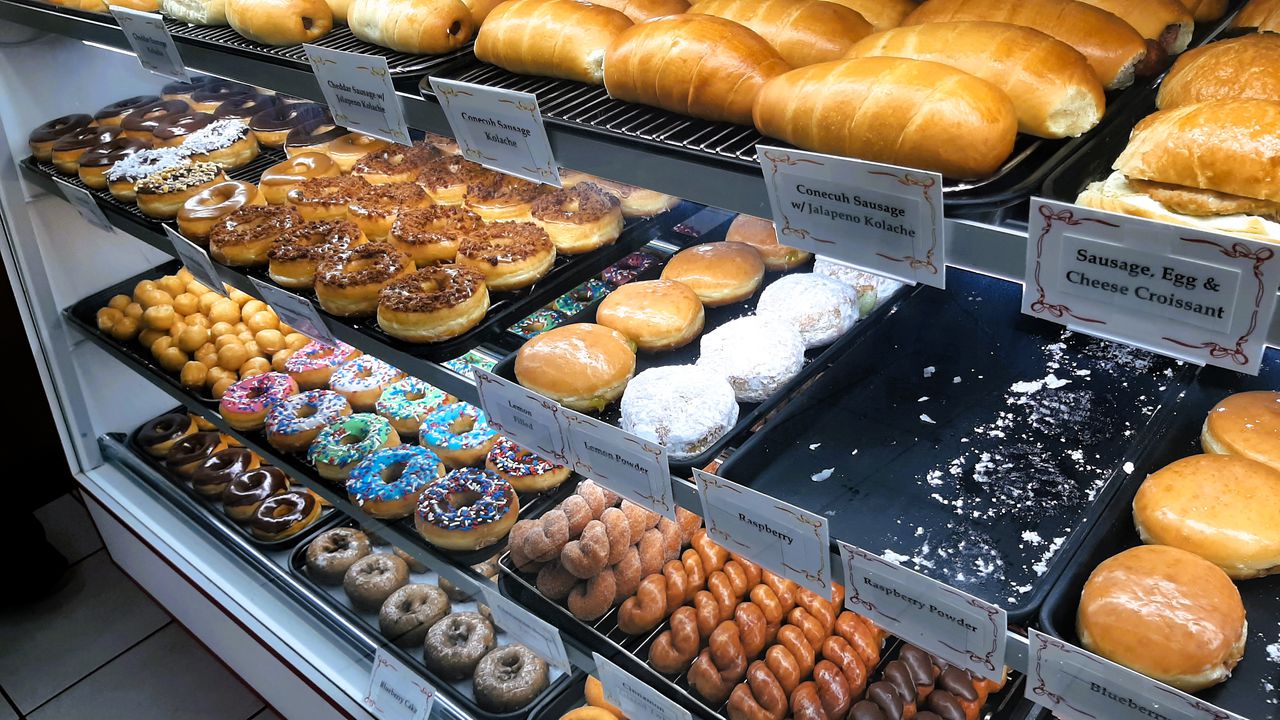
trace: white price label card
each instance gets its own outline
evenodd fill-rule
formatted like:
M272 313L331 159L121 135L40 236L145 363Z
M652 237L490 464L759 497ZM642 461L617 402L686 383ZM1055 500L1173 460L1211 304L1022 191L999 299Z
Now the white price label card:
M614 705L629 718L643 718L647 720L692 720L691 713L655 689L639 680L599 654L593 653L597 677L600 681L605 699Z
M311 339L331 345L337 345L338 341L332 334L313 304L306 299L252 277L250 279L258 290L262 298L277 314L283 322Z
M540 455L550 461L563 465L571 465L567 456L568 446L563 415L566 411L558 403L484 369L476 367L473 372L481 405L492 424L515 443Z
M745 557L780 576L791 580L824 598L831 598L833 582L830 564L830 543L827 519L710 473L694 469L693 474L703 510L704 525L710 538L730 551Z
M1266 243L1041 199L1032 199L1022 307L1024 313L1066 325L1074 330L1199 364L1215 365L1255 375L1259 370L1280 284L1280 266L1275 247Z
M564 409L563 416L567 421L569 449L568 454L575 471L596 481L624 498L671 519L676 520L676 503L674 499L667 453L665 447L588 416Z
M190 271L197 281L214 291L221 294L226 295L226 290L214 264L205 250L197 246L168 225L164 225L164 229L176 252L178 257L186 268Z
M151 72L189 82L190 77L171 35L159 14L139 11L112 4L110 9L143 67Z
M489 168L537 182L561 186L559 171L543 123L536 97L529 93L498 89L462 82L431 77L430 83L445 112L447 119L464 156Z
M981 677L997 680L1004 675L1007 629L1007 614L1003 609L854 546L839 541L841 557L845 570L845 607L866 617L890 633Z
M943 218L942 177L937 173L798 150L759 145L756 151L764 176L778 236L781 243L838 260L875 274L891 277L912 284L918 283L945 288L946 238Z
M115 228L108 220L95 199L88 190L63 182L57 182L58 187L65 199L74 206L84 220L95 227L106 232L115 233Z
M425 720L429 716L436 697L436 690L415 672L404 665L391 653L380 647L376 650L368 688L362 704L381 720Z
M524 645L548 662L548 664L566 673L573 672L560 632L553 626L501 595L497 588L487 583L481 588L486 602L492 613L495 624L519 643Z
M1025 696L1033 702L1050 709L1057 718L1069 720L1246 720L1239 716L1058 639L1028 628L1029 654Z
M343 127L394 142L407 145L411 142L401 100L395 91L385 57L335 50L304 43L303 46L335 122Z

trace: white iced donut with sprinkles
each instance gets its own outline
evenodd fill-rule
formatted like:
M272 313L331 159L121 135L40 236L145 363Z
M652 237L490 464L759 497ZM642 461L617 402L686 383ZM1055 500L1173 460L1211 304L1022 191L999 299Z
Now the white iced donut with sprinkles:
M758 315L774 318L792 326L799 332L806 349L830 344L851 328L860 317L856 291L852 287L832 278L812 273L796 273L779 278L763 290L756 311Z
M731 321L702 337L697 366L723 376L734 389L737 399L741 402L762 402L799 373L804 363L804 344L798 331L789 325L771 318L759 316L748 316Z
M339 341L335 346L313 340L289 356L284 363L283 368L303 390L326 389L335 370L344 363L361 355L361 351L345 343Z
M370 355L363 355L345 363L335 370L330 380L330 389L345 397L356 412L368 412L373 411L378 400L387 388L406 376L404 372L380 359Z
M665 446L671 459L680 460L696 457L706 451L728 432L738 420L739 408L733 387L720 375L710 370L693 365L657 367L643 371L630 381L621 401L621 429Z

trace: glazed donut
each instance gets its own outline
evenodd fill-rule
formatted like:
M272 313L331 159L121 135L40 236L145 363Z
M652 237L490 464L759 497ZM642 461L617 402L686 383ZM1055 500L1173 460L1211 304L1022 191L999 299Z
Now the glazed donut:
M479 216L467 209L459 206L437 205L423 208L400 210L388 236L392 244L408 254L419 267L441 262L453 262L463 239L478 232L484 223Z
M323 119L304 122L292 128L286 136L283 147L288 157L303 152L323 152L327 154L329 146L336 140L348 134L346 129L333 125L332 119L327 117Z
M137 153L151 148L150 141L124 137L118 137L113 140L86 150L77 159L77 172L81 181L91 189L101 190L108 188L107 173L117 163Z
M308 449L308 459L324 479L337 482L345 482L349 474L363 459L379 449L400 445L400 439L388 422L379 416L366 413L356 413L340 419L322 430Z
M286 452L298 453L306 450L323 428L352 413L351 407L340 394L327 390L310 390L295 394L275 404L268 413L265 420L265 429L268 442L277 449Z
M429 162L419 173L415 180L419 184L430 194L435 203L442 205L463 205L470 184L477 183L494 178L496 173L458 155L447 154Z
M501 222L484 226L475 234L464 238L458 247L456 263L483 274L490 290L499 292L520 289L533 284L549 273L555 263L556 251L545 231L532 223L524 222Z
M518 493L536 493L545 491L558 486L568 479L570 472L569 467L556 465L536 454L528 451L506 438L500 437L495 441L486 458L485 467L510 483Z
M397 368L371 355L362 355L348 361L337 368L330 378L330 389L344 397L356 412L371 412L382 393L386 388L405 377L405 373Z
M351 502L373 517L383 519L396 519L409 516L414 510L421 493L429 484L444 476L444 468L438 457L428 449L409 444L379 450L365 457L352 471L346 483L346 490Z
M72 114L56 118L44 123L32 131L28 137L28 145L38 161L49 162L52 156L52 147L60 139L74 132L89 127L94 123L94 119L86 114Z
M292 206L246 205L228 215L220 222L215 224L209 235L209 249L211 257L217 262L231 266L250 266L267 264L269 252L275 240L288 230L302 224L302 219Z
M282 148L287 136L293 129L305 123L321 121L327 122L332 121L326 105L308 103L283 103L259 112L250 119L249 125L260 145L272 148Z
M705 320L705 314L700 298L687 286L675 280L658 280L634 282L617 289L604 298L596 308L596 322L616 330L631 339L640 350L651 352L666 351L687 345L703 331Z
M318 519L323 509L316 496L306 489L287 491L267 498L259 505L248 522L252 534L260 540L267 542L275 542L289 538L304 530Z
M459 680L474 676L476 668L482 659L495 645L495 633L491 622L477 613L463 612L448 615L433 625L426 635L424 660L427 667L438 675L448 680Z
M759 254L752 246L741 243L714 242L701 244L682 250L672 257L662 271L661 278L681 282L690 287L707 307L717 307L742 301L752 296L761 284L765 270L765 265Z
M350 360L361 355L360 350L340 341L335 346L317 341L312 341L295 352L284 362L284 371L304 390L327 389L332 375L336 368Z
M852 287L826 276L810 273L797 273L781 277L764 289L757 306L757 314L776 319L797 329L806 348L820 347L832 343L851 328L860 317L857 294Z
M296 207L304 219L311 221L346 218L350 203L361 193L371 187L363 179L347 176L333 176L311 178L300 183L289 191L286 196L288 203Z
M772 220L741 214L734 218L727 231L725 241L738 242L750 245L756 249L768 270L775 271L782 271L794 269L807 262L814 256L809 252L781 245L778 241L775 227Z
M227 445L221 434L217 432L197 432L185 436L175 441L170 447L165 457L165 464L168 469L183 478L189 478L196 468L205 460L221 450L226 449Z
M251 183L243 181L229 180L212 186L193 196L184 204L177 217L179 230L186 238L206 242L214 226L242 207L264 204L264 200L256 187Z
M150 95L140 95L114 102L100 108L93 116L94 121L101 126L120 125L127 116L138 110L161 100L160 96Z
M275 467L261 466L256 469L240 474L229 483L221 498L224 512L230 519L240 523L247 522L254 514L263 501L270 497L289 491L289 482L283 471Z
M448 264L423 268L389 283L380 291L377 312L377 321L382 330L392 337L413 343L436 342L459 336L476 327L484 318L490 306L488 288L481 273L459 265Z
M760 316L747 316L729 322L702 337L697 366L719 374L733 386L737 399L741 402L761 402L769 397L799 372L804 364L804 343L798 331L793 327L772 318Z
M214 121L214 117L209 113L193 111L175 113L164 116L157 122L152 132L152 142L159 147L172 147L182 145L189 135L207 126Z
M153 457L164 457L178 440L198 431L193 417L183 411L165 414L147 422L136 433L134 441Z
M305 552L305 560L308 577L323 585L338 585L342 583L349 568L361 559L371 554L372 550L369 539L364 532L352 527L340 527L323 532L309 543Z
M614 243L623 231L623 219L619 200L596 185L586 183L542 193L533 202L530 212L532 221L547 232L558 253L570 255L589 252Z
M415 377L407 376L384 389L373 407L375 413L388 419L391 424L402 437L417 437L423 420L442 405L457 401L451 395Z
M368 154L378 152L390 146L391 142L357 132L349 132L332 140L324 150L338 166L340 171L345 174L350 173L356 162Z
M401 559L393 554L385 553L371 553L359 559L347 569L342 581L343 589L353 605L362 610L378 611L389 597L397 590L407 585L409 580L409 570L407 564Z
M187 102L180 100L161 100L136 109L122 120L121 126L125 136L149 140L153 139L152 134L160 122L170 116L190 112L191 108Z
M441 152L433 146L420 144L406 146L393 144L381 150L366 154L355 163L351 170L351 174L362 177L371 184L378 185L383 184L413 182L431 161L441 156Z
M744 678L749 660L738 624L729 619L720 623L708 638L707 645L690 666L687 677L690 686L694 693L715 705L726 702L734 686Z
M141 212L151 218L170 220L174 218L188 199L206 189L226 179L221 168L214 163L193 163L158 172L139 179L134 186L135 200Z
M485 220L490 222L507 221L530 221L534 201L544 194L541 185L518 177L497 173L482 180L469 182L464 198L465 205Z
M432 201L422 187L413 182L403 182L377 185L372 185L358 194L349 206L349 216L361 229L369 237L377 240L386 239L398 217L398 213L403 209L422 209L430 206Z
M620 200L623 216L628 218L637 217L651 217L674 208L681 202L680 198L640 187L592 176L578 171L561 169L561 179L564 187L574 187L581 183L588 182L596 185Z
M421 647L430 628L451 612L450 600L440 588L427 584L408 584L394 591L383 604L379 612L379 627L383 636L404 647Z
M513 712L529 706L549 686L549 669L545 661L523 645L515 644L495 649L484 656L474 670L473 689L478 705L489 712L500 713Z
M288 202L288 193L304 181L315 178L339 176L339 172L336 164L326 154L315 152L297 154L265 170L260 181L262 191L268 204L280 205Z
M640 275L659 263L659 259L651 253L642 251L636 251L626 256L608 267L601 273L601 277L607 284L617 288L635 281Z
M69 175L77 175L79 168L79 158L90 149L110 142L121 136L120 126L108 126L98 125L83 128L64 135L55 141L51 150L51 160L57 170Z
M316 269L320 261L327 253L344 251L366 243L367 239L352 222L345 220L308 221L291 228L278 235L267 253L269 275L275 281L286 288L309 288L314 285Z
M475 550L492 545L505 536L517 519L520 505L518 497L508 483L490 472L475 468L460 468L452 471L443 478L434 482L422 493L415 516L415 526L424 539L436 546L450 550Z
M456 468L481 465L498 438L497 431L489 424L487 416L482 409L464 402L456 402L441 406L421 421L419 434L420 444L434 451L449 468Z
M244 84L225 80L211 79L200 87L194 88L191 94L191 102L194 108L202 112L211 113L220 105L228 99L252 95L254 91L252 87Z
M142 179L159 172L190 166L192 162L181 148L153 148L137 150L117 159L105 173L105 178L112 196L123 202L133 202L136 198L135 184Z
M194 471L191 476L192 485L197 494L207 498L219 498L234 478L259 466L260 461L257 455L243 448L229 447L205 459Z
M244 378L231 385L224 393L220 401L219 410L224 419L234 429L243 431L260 429L264 426L267 414L273 407L298 392L298 385L289 375L277 372L270 372Z
M370 315L377 311L379 292L392 281L410 274L416 269L410 258L386 242L371 242L343 250L325 254L317 264L315 291L322 308L335 315L344 316Z
M247 124L256 116L279 105L280 101L276 96L258 93L246 93L232 96L219 103L213 111L214 117L219 119L230 118L240 119Z
M192 154L193 160L200 162L212 162L225 169L233 169L241 167L251 162L259 155L260 147L245 121L235 118L215 119L215 121L189 135L182 143L182 147Z

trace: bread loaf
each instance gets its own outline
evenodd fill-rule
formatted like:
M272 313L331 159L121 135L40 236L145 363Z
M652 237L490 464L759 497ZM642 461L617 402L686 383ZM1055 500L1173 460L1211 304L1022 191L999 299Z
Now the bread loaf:
M440 54L456 49L472 39L476 24L470 8L460 0L351 0L348 15L348 25L355 36L367 42L401 52L420 54Z
M346 24L351 0L325 0L332 13L335 24Z
M333 27L333 14L325 0L226 0L226 17L228 22L237 33L251 40L269 45L283 46L312 42L327 34Z
M1212 43L1189 51L1179 58L1161 83L1156 105L1162 110L1215 99L1260 99L1280 101L1280 35L1269 33L1256 33Z
M1105 110L1104 91L1084 56L1068 45L1031 28L1003 23L963 21L901 27L867 37L853 47L847 57L890 56L937 62L962 70L992 83L1004 91L1013 102L1021 132L1048 138L1078 136L1096 125Z
M1187 9L1192 12L1194 19L1198 22L1205 22L1219 19L1225 14L1228 2L1228 0L1181 0Z
M475 26L480 27L485 21L492 10L504 0L461 0L471 12Z
M718 16L745 26L759 35L772 45L789 65L797 67L840 59L853 43L871 33L871 25L856 12L840 5L822 0L700 0L690 12Z
M216 26L227 25L226 8L225 0L161 0L161 13L168 18L196 25Z
M984 80L940 63L888 57L874 57L843 60L800 68L767 82L756 99L753 112L757 128L766 135L784 140L804 149L935 171L952 178L979 178L993 174L1011 153L1018 125L1012 103L1003 91Z
M591 0L593 4L605 6L622 12L636 24L653 18L686 13L690 6L688 0Z
M108 8L113 7L121 7L146 12L156 13L160 11L160 4L159 0L107 0L106 5Z
M1192 13L1178 0L1080 0L1090 5L1107 11L1119 17L1139 32L1143 38L1154 41L1166 52L1173 55L1183 52L1190 43L1195 23Z
M633 23L621 12L607 7L571 0L508 0L495 8L478 34L474 50L477 58L517 73L561 78L599 85L603 83L603 64L606 48Z
M753 100L764 83L790 69L775 49L755 33L739 24L710 15L683 14L651 20L628 28L606 52L605 85L610 95L621 100L646 104L702 119L751 124Z
M1116 89L1129 86L1134 80L1139 65L1147 53L1147 46L1140 34L1124 21L1110 13L1075 0L1019 0L1013 3L1002 0L928 0L904 19L903 25L915 25L932 22L967 20L980 20L1011 23L1037 29L1074 47L1086 57L1105 88Z
M1251 0L1240 12L1233 23L1233 27L1256 28L1260 31L1280 32L1280 0Z
M904 18L918 6L913 0L829 0L858 12L867 21L871 24L874 32L880 32L899 26Z

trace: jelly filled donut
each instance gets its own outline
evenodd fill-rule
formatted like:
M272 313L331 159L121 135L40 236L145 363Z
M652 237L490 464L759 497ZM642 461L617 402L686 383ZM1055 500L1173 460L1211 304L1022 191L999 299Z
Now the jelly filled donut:
M235 447L229 447L204 460L192 473L191 479L194 490L203 497L212 498L219 498L234 478L250 470L256 469L260 462L258 456L247 449Z
M451 612L450 600L439 587L427 584L408 584L394 591L384 602L379 612L379 627L383 636L404 647L417 647L422 645L430 628Z
M484 656L475 669L473 685L477 701L481 708L494 713L512 712L528 706L549 686L549 670L545 661L523 645L514 644L495 649Z
M408 376L385 388L375 404L374 412L388 419L399 434L403 437L418 437L422 421L441 406L456 401L451 395L415 377Z
M136 442L152 457L164 457L178 440L197 432L195 420L186 412L175 412L166 414L145 423L136 433Z
M305 559L308 576L319 583L327 585L338 585L342 583L347 572L352 565L372 552L370 542L365 533L356 528L348 527L340 527L323 532L309 543L305 552Z
M475 468L459 468L433 483L422 493L415 516L415 526L426 540L439 547L452 550L474 550L490 546L506 535L519 516L519 500L511 485L492 472Z
M702 337L697 365L725 377L733 387L738 400L742 402L761 402L769 397L800 371L804 363L804 343L798 331L789 325L774 319L760 316L748 316L731 321Z
M371 355L363 355L352 359L338 367L333 373L330 380L330 389L342 395L356 412L370 412L385 389L406 376L404 372L380 359Z
M327 388L331 377L337 367L361 354L359 350L340 341L335 345L313 341L293 353L284 364L285 372L290 375L301 388L306 390Z
M249 521L250 530L255 537L263 541L272 542L283 540L299 533L318 519L323 509L316 496L308 490L291 490L267 498L259 505Z
M256 512L258 508L267 498L289 491L289 481L283 471L276 467L261 466L255 469L247 471L232 479L222 494L223 511L228 517L237 522L247 522Z
M267 415L265 422L267 440L274 447L282 451L298 453L306 450L324 428L350 414L352 410L346 399L337 393L327 390L310 390L290 396L273 406Z
M394 554L376 553L367 555L352 564L345 574L342 582L344 590L353 604L362 609L378 611L391 594L408 583L409 571L407 564Z
M772 317L796 328L807 349L830 344L850 329L859 318L858 295L852 287L835 279L814 273L795 273L778 279L765 288L758 302L757 314Z
M442 406L422 421L420 428L420 444L431 449L451 468L481 465L497 438L497 432L489 425L487 416L481 408L462 402L457 402Z
M200 464L214 454L226 448L227 444L219 432L198 432L181 438L173 443L166 454L165 461L166 467L183 478L188 478Z
M568 467L556 465L536 454L524 449L507 438L499 437L487 455L485 467L510 483L517 492L538 493L558 486L568 478L570 471Z
M626 431L665 446L671 458L680 460L695 457L708 450L735 425L740 414L733 387L714 371L694 365L654 367L642 372L631 380L624 392L621 403L621 427Z
M347 220L327 220L306 222L290 229L278 236L272 244L267 254L269 275L275 281L286 288L311 288L315 283L316 272L321 259L332 252L342 252L366 243L367 239L355 224Z
M426 636L424 659L427 667L444 678L451 680L459 680L473 676L476 668L485 655L495 646L495 633L491 622L477 613L465 612L450 614L431 627Z
M230 386L225 392L220 402L220 413L232 428L239 430L258 430L264 426L267 414L275 405L298 392L298 385L289 375L277 372L268 372L239 380Z
M361 460L382 448L400 445L400 438L387 420L379 416L366 413L357 413L338 420L321 431L308 450L308 459L317 469L321 477L333 481L345 481L350 473Z
M351 472L346 484L347 493L351 501L372 517L384 519L395 519L408 516L413 512L424 489L444 475L444 468L438 457L428 449L412 445L401 445L376 451L363 459Z

